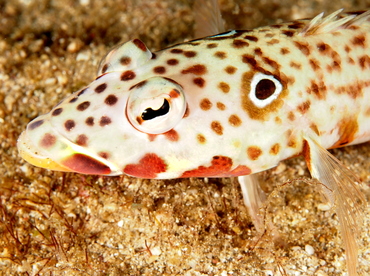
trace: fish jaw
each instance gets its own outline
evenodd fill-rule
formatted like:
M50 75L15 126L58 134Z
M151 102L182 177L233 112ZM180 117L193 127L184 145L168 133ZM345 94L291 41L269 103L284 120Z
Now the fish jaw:
M72 170L66 167L62 166L50 158L44 155L36 148L28 137L26 131L23 131L18 139L17 143L18 151L21 157L26 161L32 165L43 168L57 171L70 172Z
M17 142L18 150L21 157L32 165L43 168L57 171L68 172L76 172L84 174L107 175L117 175L123 173L113 165L101 158L94 156L87 151L63 137L53 132L49 121L47 121L48 113L36 119L28 125L27 129L21 134ZM29 132L30 128L33 132L31 136ZM44 137L40 140L34 137ZM39 135L34 136L36 130ZM50 130L45 133L45 129ZM41 143L43 147L39 147Z

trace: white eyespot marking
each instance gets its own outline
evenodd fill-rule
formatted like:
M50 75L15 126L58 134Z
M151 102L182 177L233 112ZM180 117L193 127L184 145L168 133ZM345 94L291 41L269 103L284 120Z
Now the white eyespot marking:
M283 87L281 83L272 75L269 75L261 73L256 73L253 77L251 81L251 86L249 96L250 100L259 108L263 108L272 103L279 95L282 91Z
M236 34L236 30L231 30L233 31L226 32L219 34L211 36L209 37L212 38L217 38L226 37Z
M159 77L153 77L142 82L131 88L131 89L126 108L126 116L133 127L142 132L150 134L160 134L168 131L175 127L184 116L186 108L186 100L181 86L172 80Z

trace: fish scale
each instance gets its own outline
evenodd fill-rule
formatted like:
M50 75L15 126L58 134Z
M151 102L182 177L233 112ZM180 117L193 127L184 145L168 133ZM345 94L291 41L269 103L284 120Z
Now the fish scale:
M281 161L299 155L304 156L312 176L324 184L323 190L336 206L350 266L349 275L356 275L358 226L356 222L361 216L364 198L352 173L337 161L326 149L370 141L370 58L369 13L344 14L339 11L325 18L320 15L311 20L301 20L244 31L236 30L183 43L152 53L140 40L136 39L117 46L104 58L98 70L98 77L88 86L65 99L49 112L33 120L19 138L18 145L21 156L32 164L50 169L91 174L111 175L126 174L134 177L164 179L187 177L227 177L238 176L253 216L253 204L260 208L262 199L253 199L253 194L246 185L255 189L246 176L274 167Z

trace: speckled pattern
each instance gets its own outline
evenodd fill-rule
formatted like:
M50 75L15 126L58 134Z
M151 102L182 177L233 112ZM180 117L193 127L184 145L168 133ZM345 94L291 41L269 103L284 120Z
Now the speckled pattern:
M32 167L20 160L15 147L17 137L31 119L50 110L53 105L70 93L87 84L93 77L100 59L120 38L123 42L138 36L150 49L157 49L191 38L192 11L187 1L154 1L149 4L145 1L127 2L121 6L108 2L104 8L97 2L82 1L72 7L67 0L52 4L45 1L30 1L28 5L10 1L1 5L1 17L4 21L0 28L1 39L0 74L1 156L1 214L0 263L3 275L31 274L76 275L272 275L342 275L344 271L344 255L337 230L337 217L321 202L316 190L318 184L312 183L302 158L292 159L261 175L265 191L271 192L276 187L269 200L266 223L269 230L259 238L246 213L239 189L232 179L199 179L152 181L122 177L109 178L50 172ZM220 4L229 27L238 29L312 16L322 11L331 12L342 7L348 10L358 10L369 8L364 4L355 8L347 2L328 5L304 1L292 6L289 1L273 4L268 2L257 5L239 1L226 1ZM368 185L369 181L368 144L334 150L335 155ZM363 242L360 246L360 266L364 274L369 273L367 269L369 238L364 230ZM115 104L114 95L103 98L107 105ZM89 107L85 101L76 106L80 112ZM86 137L78 136L75 141L82 145L87 142ZM238 118L229 116L229 124L239 125ZM209 109L211 102L204 100L200 106L205 110ZM203 81L200 75L194 84L202 87ZM45 146L52 143L52 138L44 137ZM225 54L215 51L217 58L222 59ZM72 122L66 122L65 128L73 129ZM217 133L221 129L215 123L212 129ZM207 138L200 134L197 138L200 143ZM63 18L58 24L53 23L53 18ZM220 84L220 89L227 92L228 86ZM155 68L157 74L163 73L163 68ZM86 118L86 124L93 124L93 119ZM215 103L219 111L226 107ZM102 91L105 87L95 87L96 92ZM227 73L232 74L233 68L228 66ZM107 124L106 118L96 123ZM252 157L257 154L253 148L250 152ZM366 219L364 229L368 229L369 223ZM125 78L133 77L128 73Z

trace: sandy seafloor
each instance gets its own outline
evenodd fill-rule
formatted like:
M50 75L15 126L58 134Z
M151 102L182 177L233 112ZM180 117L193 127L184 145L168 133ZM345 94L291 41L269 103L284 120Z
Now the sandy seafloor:
M273 275L346 275L345 257L338 230L338 219L333 210L327 210L317 191L317 185L309 185L306 180L310 179L304 160L297 158L284 162L276 168L259 174L265 191L269 192L280 186L275 195L270 197L265 234L259 237L243 205L240 189L233 179L217 179L145 180L126 177L100 177L48 171L28 165L18 155L15 140L30 120L48 111L64 97L90 83L93 79L100 59L114 44L137 37L143 40L150 49L154 50L192 38L194 20L190 1L158 0L152 1L34 0L0 0L0 201L0 275ZM347 11L363 10L370 7L370 1L300 1L280 0L253 1L221 0L221 7L228 28L248 28L316 15L320 11L331 12L344 7ZM370 143L333 150L334 155L359 176L367 187L370 183ZM370 275L370 213L367 207L363 234L360 245L360 275Z

